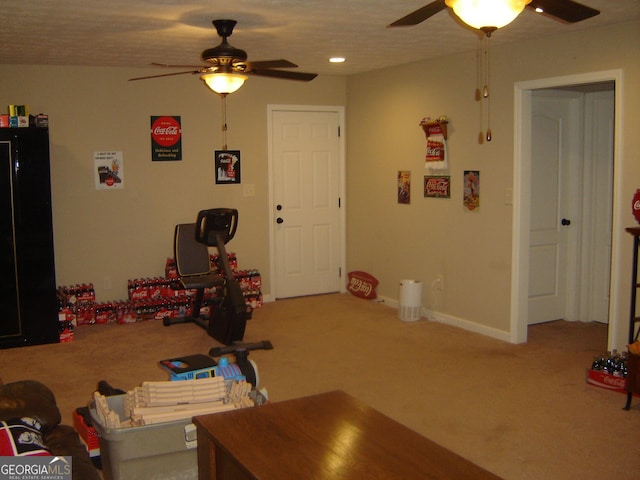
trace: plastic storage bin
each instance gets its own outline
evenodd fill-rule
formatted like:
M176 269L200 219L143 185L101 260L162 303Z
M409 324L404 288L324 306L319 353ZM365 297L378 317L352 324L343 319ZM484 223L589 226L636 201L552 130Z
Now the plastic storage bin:
M400 283L399 304L398 313L400 319L404 321L416 321L421 318L422 286L422 282L415 280L402 280Z
M197 443L195 426L188 420L184 420L146 426L115 429L104 427L100 422L95 409L91 409L93 423L100 439L100 453L105 480L186 480L197 479ZM124 395L106 397L109 408L120 415L121 420L124 420Z

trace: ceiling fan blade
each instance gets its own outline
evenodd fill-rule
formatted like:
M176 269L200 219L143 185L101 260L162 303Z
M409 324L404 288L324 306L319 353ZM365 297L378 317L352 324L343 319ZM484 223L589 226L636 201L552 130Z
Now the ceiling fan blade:
M579 3L569 0L533 0L526 6L534 10L537 8L541 9L543 14L568 23L575 23L592 17L598 15L600 11Z
M166 64L154 62L150 64L153 66L165 67L170 68L205 68L207 67L200 65L180 65Z
M139 77L129 79L128 81L132 81L148 79L155 78L170 76L186 74L195 74L202 73L202 71L200 70L192 70L188 71L176 72L171 73L155 75Z
M268 77L284 79L303 81L311 81L318 75L314 73L295 72L275 70L263 69L265 70L252 70L246 73L252 75Z
M245 70L261 69L284 68L297 68L297 65L289 61L282 59L277 60L257 61L241 62L242 64L247 66Z
M411 26L416 25L426 20L432 16L447 8L444 0L437 0L415 11L388 25L388 27L407 26Z

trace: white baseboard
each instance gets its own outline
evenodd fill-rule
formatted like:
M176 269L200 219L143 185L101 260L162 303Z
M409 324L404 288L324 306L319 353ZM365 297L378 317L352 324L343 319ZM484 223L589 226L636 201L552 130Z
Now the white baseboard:
M422 307L421 312L424 319L453 326L459 328L503 341L510 342L510 337L509 332L500 330L475 323L468 320L440 312L435 311ZM398 309L398 300L386 297L379 297L373 301L378 303L382 303L390 307Z

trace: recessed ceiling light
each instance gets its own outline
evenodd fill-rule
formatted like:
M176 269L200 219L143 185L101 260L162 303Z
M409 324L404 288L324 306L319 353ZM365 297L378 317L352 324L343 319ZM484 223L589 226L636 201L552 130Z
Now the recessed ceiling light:
M345 62L346 59L343 57L333 57L328 60L332 63L341 63Z

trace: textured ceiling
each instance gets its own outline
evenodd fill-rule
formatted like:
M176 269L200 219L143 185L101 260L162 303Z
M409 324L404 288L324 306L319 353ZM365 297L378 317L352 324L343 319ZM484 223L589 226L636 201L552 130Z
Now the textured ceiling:
M299 71L338 75L349 75L477 48L477 33L460 25L448 9L414 27L386 28L388 24L430 2L424 0L98 0L0 0L0 64L98 65L143 67L153 63L201 65L200 53L221 41L211 23L212 19L227 18L237 20L238 24L228 43L247 52L250 60L286 59L299 65ZM579 0L583 3L601 11L600 15L576 24L567 25L526 10L511 24L495 33L492 38L493 44L522 41L528 38L599 27L640 18L640 0ZM337 65L327 63L330 56L345 56L348 62Z

